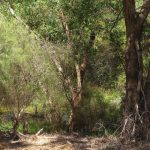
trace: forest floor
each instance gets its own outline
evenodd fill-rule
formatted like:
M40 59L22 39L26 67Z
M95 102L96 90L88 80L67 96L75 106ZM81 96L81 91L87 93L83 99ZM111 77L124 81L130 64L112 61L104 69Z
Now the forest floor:
M37 135L39 136L33 135L29 135L25 136L22 140L18 141L14 141L6 140L7 139L0 140L0 150L150 150L150 143L146 142L142 142L136 143L132 141L126 143L122 140L112 136L98 138L94 137L85 137L69 136L56 134L54 135L48 135L44 134L46 135Z

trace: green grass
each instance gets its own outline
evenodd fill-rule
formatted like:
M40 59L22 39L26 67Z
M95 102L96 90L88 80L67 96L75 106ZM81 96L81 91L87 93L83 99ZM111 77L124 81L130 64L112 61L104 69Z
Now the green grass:
M0 131L4 132L9 130L12 129L12 122L2 122L0 119Z
M29 126L28 130L29 128L29 134L33 134L37 132L41 129L43 129L43 131L47 133L54 132L57 128L57 126L49 123L45 121L40 119L36 119L30 118L28 122L28 128ZM13 122L11 121L4 121L0 120L0 131L4 131L4 132L12 129L13 127ZM23 132L23 125L24 124L20 123L18 129L19 132Z

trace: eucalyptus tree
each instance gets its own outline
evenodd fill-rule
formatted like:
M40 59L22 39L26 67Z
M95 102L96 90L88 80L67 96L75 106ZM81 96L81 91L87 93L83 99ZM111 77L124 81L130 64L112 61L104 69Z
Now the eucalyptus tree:
M148 96L147 96L150 91L149 85L149 76L148 78L145 85L146 87L144 91L143 72L143 60L142 53L143 53L141 45L141 39L143 30L143 26L146 21L148 15L150 11L150 0L144 0L142 5L141 6L139 11L136 10L136 1L134 0L124 0L123 3L126 28L126 40L127 38L126 47L126 91L125 106L124 117L125 117L124 121L124 125L123 132L129 136L140 137L145 137L148 135L150 115L149 114L149 100Z
M68 98L71 106L72 113L70 117L70 130L79 130L84 122L80 117L80 108L83 107L82 105L84 98L84 90L86 90L87 82L94 82L89 78L93 78L96 82L102 80L103 80L104 76L109 76L113 77L109 80L118 80L114 76L118 75L111 75L116 71L117 73L119 66L120 60L116 60L119 56L117 52L121 47L122 45L117 41L118 37L115 35L119 34L121 35L119 38L122 40L122 36L119 28L117 33L115 29L120 19L120 15L122 11L120 10L121 4L120 2L112 1L113 2L107 1L103 1L91 0L87 1L83 0L69 1L71 0L61 1L60 10L59 15L60 13L60 19L62 26L64 30L64 34L66 38L68 47L71 51L71 61L65 65L61 64L65 69L65 75L63 75L64 79L68 82L65 85L65 87L70 93ZM103 67L114 69L109 75L108 72L104 75L101 69L99 64L103 64ZM108 62L108 67L103 63ZM105 42L108 43L106 47L104 45ZM100 78L99 74L102 74L101 79ZM116 19L116 14L119 15ZM114 63L110 62L114 60Z
M100 13L99 12L98 7L98 3L96 0L94 1L84 1L86 0L78 1L74 1L66 0L61 3L60 12L60 19L67 41L68 48L71 50L72 59L73 64L70 69L68 68L69 64L67 64L66 68L73 71L72 72L73 76L69 76L72 75L65 72L66 75L63 75L64 79L68 82L64 84L64 88L69 89L69 94L68 99L70 103L71 109L72 110L69 123L69 128L70 132L80 129L81 125L79 121L80 116L79 111L81 105L83 89L84 79L88 64L88 60L90 52L94 44L95 38L95 23L97 18L96 14Z

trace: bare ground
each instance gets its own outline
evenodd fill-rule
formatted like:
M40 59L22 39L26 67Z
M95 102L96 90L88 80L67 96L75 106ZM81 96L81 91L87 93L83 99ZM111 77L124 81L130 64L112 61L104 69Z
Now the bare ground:
M19 141L1 140L0 141L0 150L150 150L150 143L148 142L144 142L134 143L133 141L131 142L125 143L123 139L122 140L112 136L98 138L94 137L85 137L69 136L56 134L54 135L38 135L40 136L32 135L27 135L22 138L23 139Z

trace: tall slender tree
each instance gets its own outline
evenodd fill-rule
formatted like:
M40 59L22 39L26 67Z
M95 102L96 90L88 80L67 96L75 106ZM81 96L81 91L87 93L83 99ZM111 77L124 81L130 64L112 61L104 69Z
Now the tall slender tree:
M73 1L67 0L62 2L62 6L60 9L60 21L64 30L64 34L66 37L67 43L67 47L70 49L73 56L72 58L73 62L73 68L72 66L73 74L76 76L72 77L71 76L71 75L64 72L64 68L63 65L61 71L59 68L59 72L60 72L65 84L64 85L65 91L69 92L69 98L67 95L67 99L69 100L71 108L71 113L69 121L69 131L71 132L80 130L81 126L79 121L80 115L79 111L80 111L81 104L83 97L82 95L85 76L89 63L89 54L91 50L93 47L95 40L95 25L91 26L91 24L95 23L97 18L97 17L93 18L99 11L99 10L96 6L96 4L98 4L96 0L92 0L86 1L87 0L77 1ZM59 67L60 69L60 65L58 65L58 60L57 62L55 58L55 63L58 69Z

